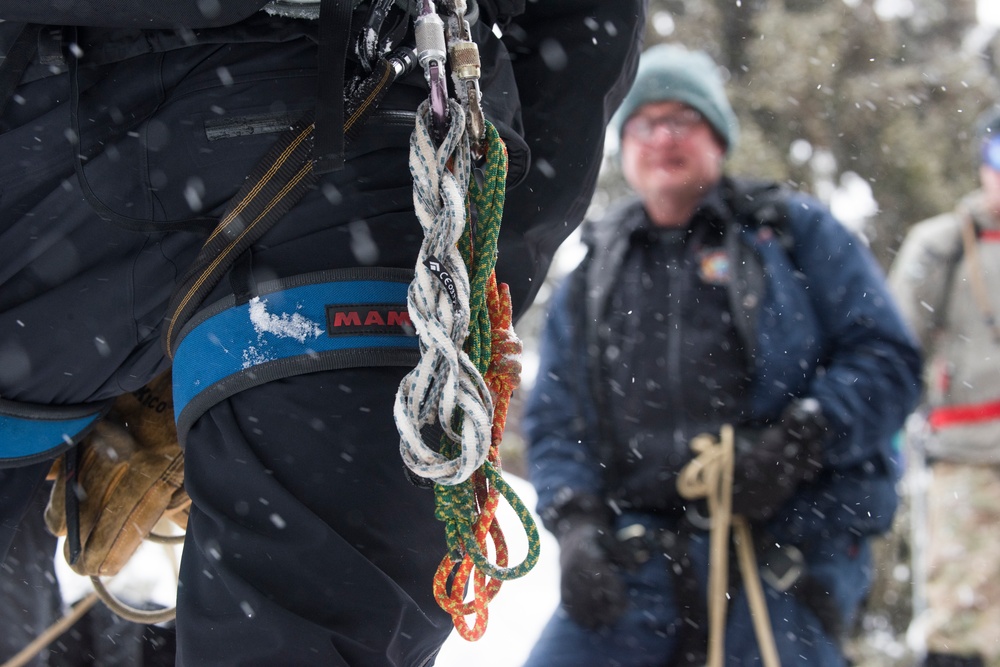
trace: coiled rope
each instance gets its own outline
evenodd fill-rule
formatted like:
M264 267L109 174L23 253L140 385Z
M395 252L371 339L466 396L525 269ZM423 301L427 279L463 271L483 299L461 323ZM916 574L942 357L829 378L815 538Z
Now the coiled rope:
M421 362L404 378L397 393L394 413L401 438L401 457L412 472L435 483L436 518L445 523L448 550L433 580L437 603L451 615L457 632L469 641L481 638L488 621L487 607L504 581L523 576L538 562L539 534L530 513L501 475L499 449L511 393L519 382L521 345L512 329L510 296L506 285L497 285L494 268L505 191L507 152L494 126L487 124L485 167L473 176L462 106L452 101L450 129L438 148L432 140L429 104L422 104L411 143L411 171L414 181L414 204L425 235L408 295L409 314L420 339ZM507 500L518 515L528 539L528 551L522 563L508 568L509 555L505 537L495 518L501 496ZM424 443L420 430L436 423L445 431L437 451ZM487 538L492 540L497 562L489 561ZM466 604L465 592L471 576L473 598ZM475 617L471 628L464 619L469 614Z
M734 428L727 424L722 427L718 441L705 433L692 439L690 446L696 457L681 470L676 486L681 496L687 499L706 499L711 520L708 594L709 624L709 649L706 667L721 667L725 663L724 642L728 597L729 550L728 543L732 527L740 571L750 606L752 619L763 663L767 667L780 667L780 663L753 547L753 538L749 523L745 517L732 514L732 491L734 471Z

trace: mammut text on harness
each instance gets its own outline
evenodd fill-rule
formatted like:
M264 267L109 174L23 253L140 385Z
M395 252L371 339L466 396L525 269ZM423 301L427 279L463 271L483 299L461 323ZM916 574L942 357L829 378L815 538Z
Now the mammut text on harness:
M506 284L497 284L494 268L505 192L507 153L496 129L484 118L480 103L478 46L471 40L465 0L443 0L444 18L431 0L421 0L415 23L417 55L430 88L429 98L420 105L410 147L410 168L414 184L414 205L424 236L406 303L419 340L420 361L399 385L394 410L404 463L413 474L434 484L437 518L445 523L449 550L434 577L434 592L439 605L451 615L458 634L471 642L483 636L488 620L487 606L506 580L522 577L536 564L539 553L538 530L526 508L501 475L499 451L510 396L519 381L520 342L512 329L510 299ZM495 515L501 495L506 498L520 518L528 539L528 552L521 564L508 568L508 549ZM433 448L424 441L424 432L439 429L444 433ZM487 537L491 538L497 562L489 561ZM472 576L472 601L465 602L465 587ZM449 95L446 69L450 64L453 96ZM475 615L471 628L464 618Z

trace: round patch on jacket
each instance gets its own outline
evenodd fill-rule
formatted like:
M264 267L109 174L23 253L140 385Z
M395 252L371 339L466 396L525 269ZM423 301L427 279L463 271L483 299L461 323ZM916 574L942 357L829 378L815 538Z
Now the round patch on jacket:
M731 269L729 259L724 250L707 250L701 252L699 260L699 277L705 283L715 285L724 285L729 283L731 278Z

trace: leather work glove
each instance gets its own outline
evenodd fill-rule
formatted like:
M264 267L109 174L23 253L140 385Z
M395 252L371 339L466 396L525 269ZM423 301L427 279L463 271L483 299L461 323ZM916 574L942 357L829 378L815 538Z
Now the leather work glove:
M562 604L573 620L585 628L592 629L613 624L624 611L627 605L626 589L611 553L613 539L610 526L605 520L591 515L577 514L559 520L557 535L560 548L561 588Z
M170 374L167 373L137 392L119 397L107 416L99 421L80 445L74 491L79 503L79 531L81 552L77 558L71 558L70 540L66 541L66 560L77 574L95 576L112 576L120 570L161 518L168 518L181 527L186 527L190 500L183 488L183 452L178 444L174 426ZM59 458L49 474L55 481L44 518L49 531L58 536L67 535L69 524L67 519L66 494L67 477Z
M819 404L815 399L798 399L789 404L775 424L760 429L736 428L733 494L733 505L739 513L751 520L763 520L769 518L793 495L800 483L813 480L820 470L822 449L828 436L827 425Z

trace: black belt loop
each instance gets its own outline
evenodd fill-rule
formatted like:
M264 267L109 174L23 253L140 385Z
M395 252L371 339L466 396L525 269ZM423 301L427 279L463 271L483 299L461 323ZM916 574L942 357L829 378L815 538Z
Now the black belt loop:
M314 155L314 173L321 174L342 169L344 165L344 88L348 46L350 41L350 27L352 15L352 3L348 0L321 0L318 57L318 82Z
M67 524L67 540L69 552L68 562L72 565L76 564L82 552L82 544L80 520L80 496L82 492L82 486L78 477L80 458L80 446L73 446L63 455L63 463L66 481L65 486L65 512Z
M230 272L229 280L235 301L235 305L241 305L247 303L253 298L258 296L256 282L253 272L253 252L252 247L247 247L234 262Z

